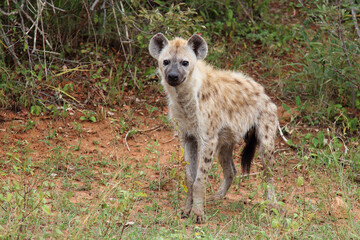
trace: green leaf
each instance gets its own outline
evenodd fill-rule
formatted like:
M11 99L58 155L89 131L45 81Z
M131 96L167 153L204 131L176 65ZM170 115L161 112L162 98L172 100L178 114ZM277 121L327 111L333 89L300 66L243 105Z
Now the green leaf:
M354 119L349 120L349 126L351 131L353 131L357 130L358 120L357 118L352 118Z
M64 234L60 229L56 228L54 231L57 236L64 236Z
M301 105L301 100L299 96L296 96L295 98L297 109L300 110L302 106Z
M292 114L290 108L287 104L283 103L282 105L285 110L290 114Z
M147 194L142 192L137 192L135 195L136 197L143 198L147 197Z
M92 122L96 122L96 117L94 116L92 116L88 119Z
M44 212L49 215L52 215L49 207L50 206L44 205L41 207Z
M12 198L12 194L11 193L7 193L5 200L6 202L10 202L11 198Z
M41 112L41 107L36 105L32 106L30 111L31 113L31 114L35 115L39 115Z
M299 176L296 181L296 184L299 186L303 186L304 182L304 177L303 176Z
M135 134L137 130L136 129L132 129L130 132L129 130L128 137L130 137L134 134Z
M291 225L292 229L295 230L299 229L300 226L299 223L298 223L295 221L293 221Z
M319 131L318 134L318 139L319 147L322 147L324 144L324 133L321 131Z
M278 220L277 219L273 219L271 223L271 227L273 228L277 228L280 227L280 224Z
M145 74L146 76L150 76L155 74L156 68L154 67L150 67L146 69Z
M305 139L309 139L313 137L314 136L310 133L307 133L304 137Z
M231 9L228 9L227 13L226 11L226 15L228 20L232 20L233 18L233 11Z
M318 139L314 138L313 137L312 142L313 146L316 147L317 147L319 143Z

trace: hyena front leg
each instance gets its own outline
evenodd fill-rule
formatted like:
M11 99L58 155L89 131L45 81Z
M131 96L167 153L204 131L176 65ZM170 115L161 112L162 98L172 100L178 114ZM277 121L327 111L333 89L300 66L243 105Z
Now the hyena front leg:
M201 223L205 222L204 206L205 200L206 189L206 185L208 174L211 168L212 159L215 151L216 143L215 139L201 145L199 164L198 163L196 178L193 185L193 204L191 212L195 218L197 223Z
M236 174L236 169L233 160L233 152L234 144L224 144L220 146L219 151L218 158L223 170L224 179L220 187L216 193L216 194L208 198L207 201L211 201L222 200L225 196L227 191L230 187Z
M181 210L181 216L184 217L188 217L191 211L193 203L193 184L196 177L197 166L198 150L198 146L197 141L195 137L191 135L187 135L183 137L182 136L181 142L184 149L184 155L185 161L190 163L186 165L186 178L187 194L186 201L184 206Z

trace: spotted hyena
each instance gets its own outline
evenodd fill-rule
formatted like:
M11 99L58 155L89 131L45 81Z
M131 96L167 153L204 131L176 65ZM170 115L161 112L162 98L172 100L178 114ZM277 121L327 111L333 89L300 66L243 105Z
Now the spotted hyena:
M277 107L265 93L264 88L250 77L238 72L218 70L207 64L202 60L207 56L208 46L205 40L199 35L194 35L187 40L176 38L170 42L163 34L159 33L152 37L149 46L150 55L158 60L159 70L164 88L168 96L170 118L178 127L181 144L185 151L185 160L189 163L186 167L186 184L188 189L186 202L182 210L182 216L186 217L193 213L197 223L205 222L204 209L207 176L211 168L212 160L216 155L223 169L224 180L216 194L207 200L223 199L236 174L236 170L233 160L233 153L234 145L244 139L246 144L242 154L241 164L243 173L249 173L252 160L257 146L263 164L267 187L266 193L269 201L276 202L275 196L272 184L273 180L271 168L273 160L274 143L277 127Z

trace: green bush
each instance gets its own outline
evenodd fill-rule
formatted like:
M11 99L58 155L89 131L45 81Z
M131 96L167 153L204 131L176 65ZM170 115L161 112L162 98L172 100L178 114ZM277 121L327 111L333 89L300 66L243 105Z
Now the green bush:
M307 19L300 31L303 36L305 49L302 53L302 63L303 68L300 80L306 81L307 91L322 101L328 102L332 104L340 104L344 106L360 109L360 70L359 66L360 48L359 36L356 36L354 25L350 10L352 6L343 4L329 3L325 1L318 0L307 12Z
M218 66L230 66L224 61L229 59L237 66L245 61L257 60L262 66L263 76L291 76L284 83L285 92L304 91L314 99L331 106L338 104L345 108L350 107L360 109L360 92L359 43L351 10L359 11L358 6L349 4L351 1L330 2L326 0L317 0L307 4L302 1L244 0L229 0L217 1L209 0L168 2L159 0L149 1L80 1L58 0L41 2L34 0L15 1L1 1L0 30L0 107L17 110L22 107L37 109L42 108L38 113L49 111L58 113L60 108L71 105L81 106L88 102L89 96L82 96L77 88L67 88L67 85L78 86L87 94L105 96L94 101L109 105L121 102L126 89L135 89L135 93L141 94L147 82L152 81L155 71L147 52L148 42L152 35L158 32L163 32L169 37L179 36L188 37L196 32L202 34L214 48L210 51L208 60ZM282 61L297 69L292 73L282 69ZM266 55L268 65L260 58ZM279 73L273 74L275 66Z

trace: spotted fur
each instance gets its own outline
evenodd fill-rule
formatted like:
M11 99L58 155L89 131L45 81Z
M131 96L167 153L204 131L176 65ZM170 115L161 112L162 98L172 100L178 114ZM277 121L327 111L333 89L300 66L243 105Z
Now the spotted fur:
M224 180L216 194L209 200L223 199L231 184L236 173L232 155L235 144L246 138L246 145L243 152L242 161L243 172L249 172L251 162L257 146L263 164L267 185L267 198L276 203L275 195L272 184L273 179L272 172L274 144L277 127L277 107L264 92L264 88L250 77L239 72L218 70L207 64L202 60L206 57L208 46L204 39L198 35L194 35L188 40L177 38L169 42L164 35L158 33L151 40L149 46L150 54L158 60L159 70L164 88L167 93L169 102L169 115L179 132L181 143L185 151L185 160L189 163L186 168L186 184L188 189L186 202L181 214L186 217L193 213L198 223L205 222L204 207L207 176L211 168L212 159L217 156L223 169Z

